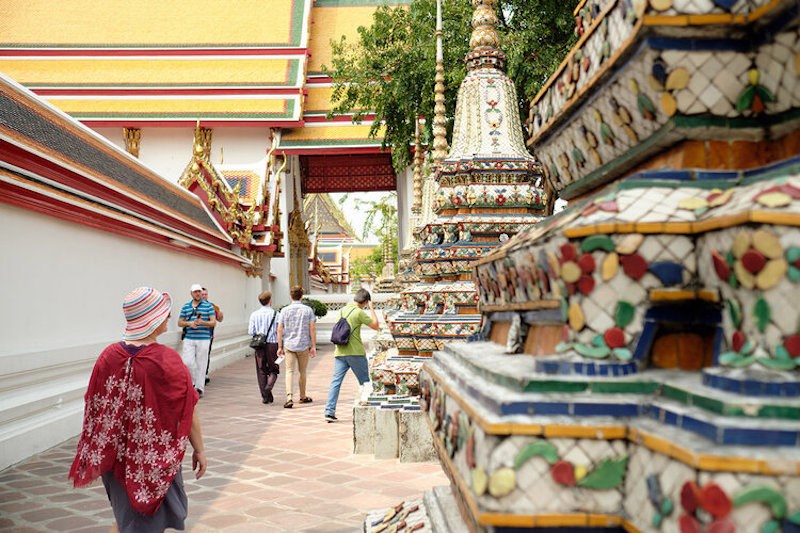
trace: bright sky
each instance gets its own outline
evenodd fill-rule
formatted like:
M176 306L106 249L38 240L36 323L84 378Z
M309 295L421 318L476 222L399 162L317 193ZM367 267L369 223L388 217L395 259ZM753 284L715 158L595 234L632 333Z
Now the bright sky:
M349 194L343 205L339 203L341 198L346 195L342 193L331 193L330 195L334 202L339 206L348 222L355 231L358 237L361 238L366 216L365 207L359 208L356 204L355 199L357 198L363 201L378 201L384 196L390 194L386 192L358 192ZM378 244L379 240L373 235L367 237L365 242Z

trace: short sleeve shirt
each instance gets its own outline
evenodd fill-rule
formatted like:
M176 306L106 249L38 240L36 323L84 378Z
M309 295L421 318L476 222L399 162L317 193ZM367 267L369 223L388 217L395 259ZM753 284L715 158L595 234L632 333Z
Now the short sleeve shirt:
M348 344L335 346L334 356L367 355L361 337L361 329L362 325L367 325L372 322L372 318L370 314L353 303L346 305L340 312L342 317L345 317L350 326L351 330L350 338Z
M182 308L180 314L180 318L187 321L192 321L199 316L201 320L207 321L216 316L213 305L206 301L201 301L196 308L192 305L192 301L188 301ZM194 340L210 340L212 336L212 328L204 326L199 326L196 328L187 327L185 339Z
M294 352L299 351L304 351L310 349L312 345L310 333L310 324L316 319L312 308L300 302L293 302L282 309L278 318L278 324L283 326L283 348Z

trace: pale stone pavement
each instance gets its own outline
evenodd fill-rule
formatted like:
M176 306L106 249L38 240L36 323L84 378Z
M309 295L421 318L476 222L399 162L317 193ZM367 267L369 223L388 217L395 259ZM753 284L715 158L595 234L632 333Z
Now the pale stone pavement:
M401 463L397 460L377 460L371 455L353 455L352 405L357 393L357 381L350 372L344 380L337 409L338 423L325 423L323 410L333 366L333 345L321 343L319 355L309 365L308 394L314 402L283 409L285 393L283 374L279 376L273 404L263 405L257 390L253 357L249 357L213 373L204 398L199 403L209 464L207 475L197 482L191 472L190 452L186 456L183 472L189 500L188 532L361 532L366 511L393 506L404 500L420 498L426 489L449 484L438 463ZM0 472L0 531L29 532L107 532L112 521L112 513L101 483L86 489L73 489L67 477L77 440L71 440Z

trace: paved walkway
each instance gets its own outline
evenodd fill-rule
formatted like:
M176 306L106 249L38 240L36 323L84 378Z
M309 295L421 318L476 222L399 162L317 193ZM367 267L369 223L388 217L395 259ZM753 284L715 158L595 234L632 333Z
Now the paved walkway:
M333 366L333 346L327 343L309 366L308 392L314 402L283 409L284 382L282 373L275 388L275 404L262 405L257 389L252 356L215 372L199 405L210 467L205 477L197 482L191 475L190 452L183 470L190 505L187 530L191 532L360 532L367 511L389 507L406 500L420 498L425 490L448 483L438 463L401 463L397 460L376 460L372 455L353 455L352 403L357 393L357 381L351 372L344 380L337 409L338 423L328 424L323 419L323 410ZM78 441L71 440L0 472L0 531L73 532L107 532L113 517L102 484L86 489L73 489L66 476Z

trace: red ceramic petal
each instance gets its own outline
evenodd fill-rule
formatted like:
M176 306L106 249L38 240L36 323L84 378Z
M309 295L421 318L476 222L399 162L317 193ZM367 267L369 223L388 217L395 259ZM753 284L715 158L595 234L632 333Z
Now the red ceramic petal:
M767 262L767 258L760 252L751 248L744 253L740 259L745 270L753 274L757 274L763 269Z
M703 487L701 495L701 504L704 509L716 518L722 518L728 515L732 509L732 501L720 486L715 483L709 483Z
M589 295L593 290L595 286L594 278L590 275L583 275L578 282L577 286L579 291L584 295Z
M609 348L620 348L625 346L625 338L623 330L617 327L614 327L609 329L604 333L603 337L606 344Z
M703 533L703 529L699 522L692 516L685 514L680 517L679 522L680 533Z
M569 486L574 486L576 482L573 465L569 461L559 460L551 467L551 475L554 481L562 485Z
M593 273L596 267L596 263L593 256L590 254L583 254L577 261L579 267L584 274L589 274Z
M744 345L746 341L746 335L740 330L738 330L733 333L731 345L732 349L736 352L740 352Z
M564 325L562 328L561 340L566 343L567 342L569 342L570 336L570 328L568 325Z
M626 275L635 280L641 279L648 270L648 265L645 259L637 253L629 255L624 255L620 257L620 262Z
M736 528L735 524L730 518L723 518L712 521L707 527L706 530L707 533L736 533Z
M720 253L717 250L713 249L711 251L712 260L714 268L719 278L723 281L727 283L730 278L731 270L727 263Z
M699 486L693 481L686 481L682 487L680 496L681 506L688 514L692 514L700 506L701 498L701 491Z
M791 357L800 357L800 334L794 334L786 338L783 343L784 346Z
M561 260L562 264L565 262L574 260L577 254L577 250L574 244L568 243L564 243L560 248L561 256Z
M783 184L778 187L780 191L792 197L792 199L796 200L800 199L800 189L790 184Z

